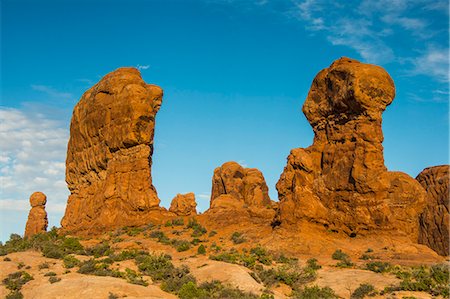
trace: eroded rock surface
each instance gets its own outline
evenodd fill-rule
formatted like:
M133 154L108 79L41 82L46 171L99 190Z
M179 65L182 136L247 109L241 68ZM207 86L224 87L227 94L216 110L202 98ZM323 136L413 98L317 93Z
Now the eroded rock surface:
M275 214L277 204L271 201L268 194L268 188L263 175L258 169L252 168L245 168L235 162L225 162L222 166L215 169L212 181L212 187L210 207L205 213L206 216L213 225L224 226L232 224L238 221L243 224L248 222L261 223L269 225Z
M268 188L263 175L258 169L252 168L245 168L235 162L225 162L222 166L215 169L212 181L211 204L212 207L214 202L220 195L230 195L247 206L265 207L272 204L271 203L268 193Z
M278 220L282 223L295 223L299 218L322 224L332 230L344 231L351 236L371 229L391 229L404 232L416 240L418 236L418 214L423 208L426 194L420 184L408 175L398 172L388 172L384 164L383 152L382 113L395 97L395 88L392 79L383 68L346 58L341 58L333 63L330 67L319 72L315 78L303 107L303 112L314 130L314 142L310 147L293 149L289 155L287 164L277 184L280 202Z
M450 222L449 205L449 165L442 165L424 169L416 178L425 189L427 193L427 204L423 212L419 218L420 222L419 239L419 243L427 245L441 255L445 256L449 256L449 226Z
M174 213L179 216L188 216L195 215L197 214L196 207L197 205L195 199L195 194L191 192L192 193L182 194L177 194L172 200L169 211Z
M46 212L45 207L47 200L46 195L41 192L34 192L30 197L30 201L31 209L29 213L26 225L24 237L30 237L34 235L39 233L46 232L48 225L47 213Z
M64 229L72 231L91 229L98 230L110 227L141 224L145 222L150 210L158 210L160 201L152 182L151 172L155 118L162 102L163 91L160 87L144 83L137 68L120 68L104 76L97 84L85 92L74 109L71 122L66 164L66 180L70 193L64 218L61 223Z

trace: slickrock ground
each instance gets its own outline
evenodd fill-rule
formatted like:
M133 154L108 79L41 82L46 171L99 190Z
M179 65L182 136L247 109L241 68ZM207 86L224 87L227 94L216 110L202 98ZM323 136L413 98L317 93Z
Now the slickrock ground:
M419 243L427 245L443 256L449 255L449 237L450 213L449 206L449 186L450 182L449 171L449 165L443 165L424 169L416 178L425 189L427 192L427 206L420 216L420 220Z
M382 113L395 97L395 88L392 79L384 69L378 66L366 64L347 58L342 58L335 61L330 67L319 72L315 78L303 107L303 112L314 130L314 142L310 147L293 149L289 155L287 164L277 184L280 203L279 222L293 224L302 219L321 224L331 230L344 232L350 235L369 234L375 230L384 230L401 231L416 241L418 237L418 224L417 219L425 204L425 192L418 182L406 174L398 172L388 172L384 164L383 152Z
M30 201L31 209L29 213L27 221L24 235L29 237L38 233L46 232L48 224L47 214L45 208L46 203L47 199L45 194L41 192L34 192L30 197Z
M143 81L138 70L133 68L120 68L104 77L94 86L85 92L74 109L71 122L66 164L66 182L71 193L69 197L64 218L61 223L64 229L71 231L104 231L109 228L146 223L149 219L164 218L165 212L159 208L159 199L152 183L151 170L155 121L156 114L161 106L163 93L162 89L155 85L147 84Z

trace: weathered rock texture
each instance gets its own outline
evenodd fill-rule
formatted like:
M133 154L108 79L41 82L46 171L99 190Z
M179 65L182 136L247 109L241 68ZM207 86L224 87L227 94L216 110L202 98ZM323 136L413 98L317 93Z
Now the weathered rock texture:
M424 169L416 178L425 189L427 193L427 204L423 212L419 218L420 222L419 239L419 243L427 245L441 255L445 256L449 256L449 226L450 222L449 209L449 165L443 165Z
M66 180L70 193L66 210L62 223L64 229L72 231L142 224L145 220L148 212L153 209L158 209L160 200L152 183L151 172L155 118L162 102L163 91L158 86L147 84L143 81L138 70L133 68L120 68L108 74L84 94L74 109L71 122L66 164Z
M47 214L45 209L45 205L47 201L46 195L41 192L34 192L30 197L30 201L31 209L29 213L24 236L26 237L30 237L34 235L39 233L46 232L48 224Z
M394 83L386 71L380 67L363 63L347 58L341 58L333 63L330 67L319 72L315 78L303 107L303 112L311 125L315 134L313 145L307 148L292 149L287 164L277 184L280 203L278 221L290 223L303 219L322 224L332 230L344 231L351 236L363 231L375 229L391 229L403 231L417 241L418 227L418 214L423 209L425 198L425 191L414 179L403 173L397 172L388 172L384 164L382 141L382 113L393 100L395 95Z
M263 175L258 169L252 168L244 168L236 162L225 162L222 166L215 169L212 181L211 206L213 206L216 199L222 195L230 195L247 206L262 207L271 206L271 201L268 194L268 188Z
M195 194L191 192L192 193L182 194L177 194L172 200L169 211L174 213L179 216L188 216L195 215L197 214L196 207L197 205L195 199Z
M258 223L269 224L275 215L276 204L270 200L268 193L268 188L263 175L258 169L250 168L245 168L235 162L225 162L222 166L215 169L212 181L212 187L210 207L205 213L205 215L211 224L219 227L234 224L238 221L244 225L249 222Z

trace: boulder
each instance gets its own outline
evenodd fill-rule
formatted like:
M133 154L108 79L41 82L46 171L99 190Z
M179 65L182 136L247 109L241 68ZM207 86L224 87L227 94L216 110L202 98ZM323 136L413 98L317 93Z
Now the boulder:
M197 205L195 199L195 194L191 192L192 193L182 194L177 194L172 200L169 211L174 213L178 216L188 216L195 215L197 214L196 207Z
M428 246L442 256L449 256L449 231L450 218L449 209L449 165L442 165L424 169L416 178L416 179L425 189L427 193L427 204L424 210L419 217L420 226L419 233L419 243L424 244Z
M120 68L104 76L97 84L84 93L74 109L71 121L66 163L66 180L70 193L64 217L61 222L63 229L69 231L96 230L101 231L109 228L143 224L147 222L151 211L161 212L159 205L160 201L155 188L152 184L151 172L155 119L162 102L163 91L159 86L144 83L137 68Z
M29 213L26 225L24 236L26 237L30 237L36 234L46 232L48 225L47 212L46 214L45 206L47 199L45 194L41 192L34 192L30 197L30 201L31 209Z
M294 224L303 219L324 225L329 230L342 231L351 236L375 229L390 229L410 235L412 239L418 240L418 214L423 209L425 201L425 193L420 184L408 175L398 172L388 172L384 164L383 152L382 113L395 97L394 83L388 73L381 67L364 63L348 58L340 58L329 67L319 72L315 78L303 106L303 111L314 132L313 144L309 147L293 149L288 157L287 164L276 186L279 194L280 205L276 223Z

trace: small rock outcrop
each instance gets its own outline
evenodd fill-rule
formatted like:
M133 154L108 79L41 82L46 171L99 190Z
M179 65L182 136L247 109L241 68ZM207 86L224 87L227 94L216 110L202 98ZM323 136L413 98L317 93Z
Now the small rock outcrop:
M46 232L48 224L47 214L45 208L46 203L47 199L45 194L41 192L34 192L30 197L30 201L31 209L29 213L24 235L26 237L30 237L36 234Z
M450 255L449 248L449 232L450 219L449 208L449 165L442 165L424 169L416 178L416 179L425 189L427 193L427 204L423 212L419 217L420 224L419 235L419 243L424 244L436 251L439 255L446 256Z
M268 188L263 175L258 169L252 168L245 168L235 162L230 161L223 164L222 166L215 169L212 181L211 206L214 206L214 201L222 195L230 195L235 199L248 207L264 207L272 205L268 193Z
M232 224L236 224L236 218L242 224L250 222L256 223L260 222L263 224L269 225L276 213L277 204L270 200L268 193L268 188L263 175L258 169L250 168L245 168L235 162L225 162L222 166L215 169L212 181L212 190L211 194L210 207L205 214L212 224L218 226L227 226Z
M314 142L310 147L293 149L288 158L287 164L276 186L279 194L280 206L277 222L293 224L302 219L321 224L331 230L342 231L352 236L365 231L376 229L392 229L409 235L416 240L418 236L418 215L425 205L425 191L412 177L400 172L388 172L384 164L383 152L382 113L395 97L394 83L388 73L381 67L364 63L348 58L340 58L329 67L319 72L315 78L303 106L303 112L314 130Z
M63 228L68 231L93 230L130 225L138 225L146 222L150 210L158 210L160 201L155 188L152 184L151 172L155 119L162 102L163 91L159 86L144 83L137 68L120 68L104 76L98 83L84 93L74 109L71 121L66 163L66 180L70 193L64 217L61 222Z
M182 194L177 194L172 200L169 211L174 213L178 216L188 216L195 215L197 214L196 207L197 205L195 199L195 194L191 192L192 193Z

